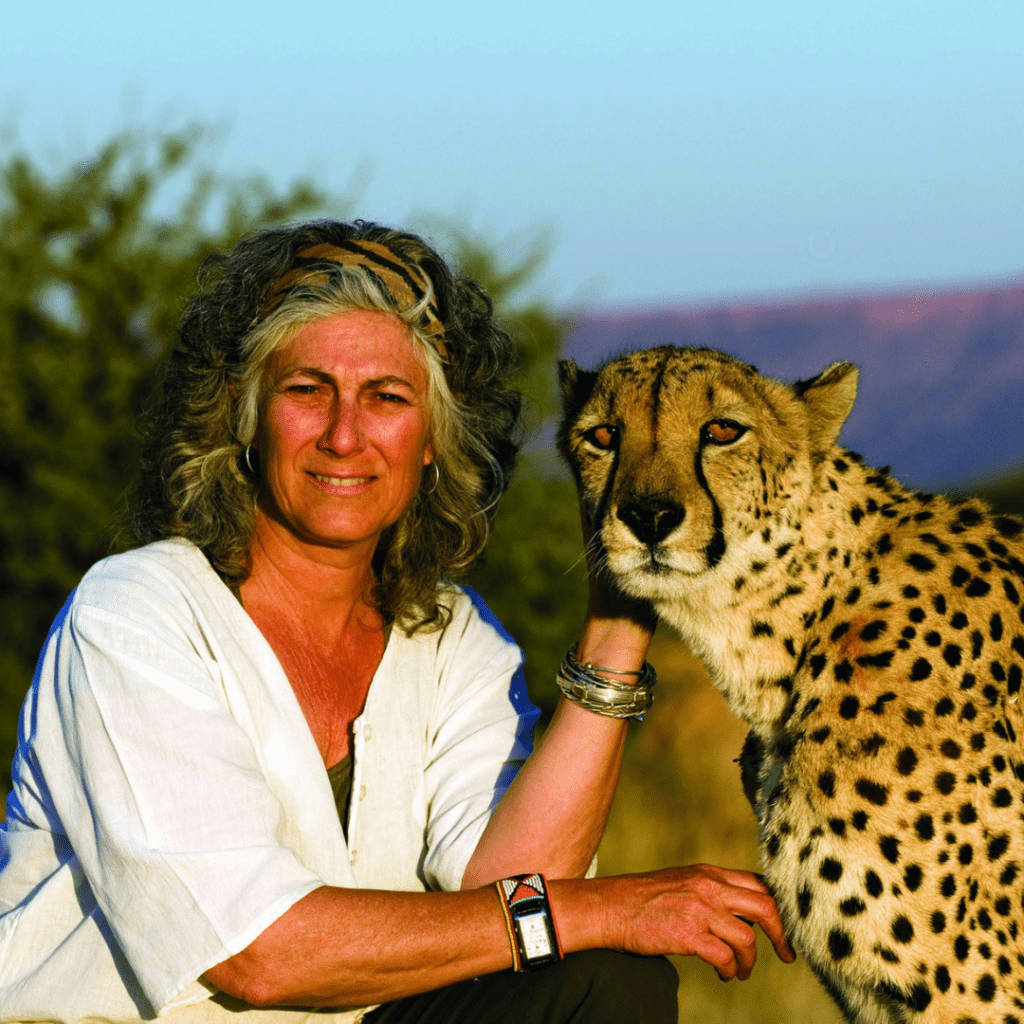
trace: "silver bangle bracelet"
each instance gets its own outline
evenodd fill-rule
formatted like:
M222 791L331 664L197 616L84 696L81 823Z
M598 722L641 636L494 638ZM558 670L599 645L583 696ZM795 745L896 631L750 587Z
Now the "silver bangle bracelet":
M558 684L565 696L589 711L615 718L640 718L649 708L653 700L652 688L657 681L657 672L646 660L641 670L622 671L594 665L590 663L581 664L576 656L578 644L574 643L563 658L557 677ZM600 672L639 676L636 683L626 683L604 677Z

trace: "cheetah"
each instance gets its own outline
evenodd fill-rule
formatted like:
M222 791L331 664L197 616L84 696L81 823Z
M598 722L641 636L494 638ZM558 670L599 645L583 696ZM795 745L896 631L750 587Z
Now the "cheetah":
M858 370L848 362L834 363L814 378L789 385L761 376L755 368L715 350L667 346L620 356L591 373L568 361L559 364L564 413L557 444L574 474L602 562L624 593L648 601L705 662L716 686L750 730L740 758L742 781L759 823L761 865L790 937L850 1021L859 1024L1024 1024L1024 750L1019 747L1024 639L1024 525L980 502L912 492L836 442L856 397Z

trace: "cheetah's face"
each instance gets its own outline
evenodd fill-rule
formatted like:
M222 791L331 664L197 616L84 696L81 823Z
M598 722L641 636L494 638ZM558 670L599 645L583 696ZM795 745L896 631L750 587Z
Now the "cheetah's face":
M725 570L751 536L784 517L796 517L809 489L815 446L815 419L797 390L759 376L752 367L711 350L664 348L624 356L589 374L572 363L560 364L566 414L558 444L576 476L585 516L601 540L611 571L625 591L650 600L678 595L682 580Z

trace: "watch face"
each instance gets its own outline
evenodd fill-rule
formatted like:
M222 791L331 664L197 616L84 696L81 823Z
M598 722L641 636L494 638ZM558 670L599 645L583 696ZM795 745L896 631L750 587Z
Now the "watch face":
M534 961L555 955L548 929L547 914L542 911L523 915L515 917L515 925L521 940L521 947L528 961Z

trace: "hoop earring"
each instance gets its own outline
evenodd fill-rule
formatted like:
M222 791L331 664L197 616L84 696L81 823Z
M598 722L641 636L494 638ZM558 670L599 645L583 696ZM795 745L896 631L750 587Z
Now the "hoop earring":
M258 477L258 471L253 465L250 454L253 450L251 445L246 447L244 454L244 460L249 472L250 476L254 478Z
M430 462L424 471L424 478L431 467L434 471L434 478L432 484L429 488L421 484L421 493L428 495L433 494L437 489L440 475L436 461Z

